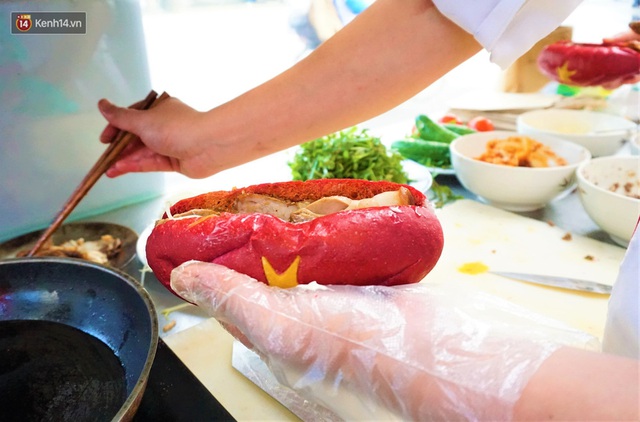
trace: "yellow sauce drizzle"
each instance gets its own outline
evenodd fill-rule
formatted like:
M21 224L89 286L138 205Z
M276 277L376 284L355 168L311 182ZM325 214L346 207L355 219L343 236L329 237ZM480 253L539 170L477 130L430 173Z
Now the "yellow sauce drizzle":
M481 262L470 262L464 264L458 268L458 271L465 274L474 275L480 274L488 271L489 267Z

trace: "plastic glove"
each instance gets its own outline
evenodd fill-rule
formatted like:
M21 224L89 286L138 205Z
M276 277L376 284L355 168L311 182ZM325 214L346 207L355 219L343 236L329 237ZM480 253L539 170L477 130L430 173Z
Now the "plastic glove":
M619 33L613 36L604 38L602 42L609 43L618 43L631 42L640 43L640 34L634 30L630 29L629 30ZM602 86L606 89L613 90L618 88L623 85L628 84L634 84L640 82L640 73L638 75L613 81ZM631 28L637 27L637 21L635 27L632 21L630 25Z
M510 420L515 405L529 379L539 366L561 343L597 347L597 339L483 293L427 283L392 287L318 286L309 285L286 289L273 288L227 268L214 264L191 261L173 270L171 287L187 300L197 304L218 320L237 338L260 355L279 381L313 402L320 403L345 419L378 419L394 417L415 420Z

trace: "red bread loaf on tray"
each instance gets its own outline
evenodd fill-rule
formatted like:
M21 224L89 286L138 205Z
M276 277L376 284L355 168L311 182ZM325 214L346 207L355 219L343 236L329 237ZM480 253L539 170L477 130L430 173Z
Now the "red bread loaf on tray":
M217 191L182 200L171 207L170 213L156 224L147 242L146 251L148 263L160 282L169 288L171 270L183 263L190 260L218 263L271 285L286 287L314 282L321 284L393 285L419 282L436 265L444 246L442 228L424 194L410 186L390 182L347 179L322 179L256 185L227 191Z
M640 73L640 54L637 42L591 44L562 41L547 45L538 56L537 63L541 72L551 79L564 84L578 86L597 86L632 77Z

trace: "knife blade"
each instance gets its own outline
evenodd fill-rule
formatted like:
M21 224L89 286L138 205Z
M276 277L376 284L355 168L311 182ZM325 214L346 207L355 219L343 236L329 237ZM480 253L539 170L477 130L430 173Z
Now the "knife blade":
M592 281L586 280L555 276L525 273L494 271L490 271L491 273L505 277L528 282L566 289L602 294L611 294L612 287L608 285Z

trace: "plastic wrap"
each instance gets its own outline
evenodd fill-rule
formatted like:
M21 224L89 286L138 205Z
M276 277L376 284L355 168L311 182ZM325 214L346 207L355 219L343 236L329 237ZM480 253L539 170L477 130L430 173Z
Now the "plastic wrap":
M261 356L277 379L309 400L320 403L346 420L357 419L365 420L397 418L415 420L510 420L515 405L529 379L543 361L562 344L598 349L599 345L595 338L481 292L456 288L454 284L443 285L417 284L391 287L322 286L314 284L287 289L273 288L220 265L192 261L179 266L172 274L172 288L182 296L197 304L218 320L237 338Z

